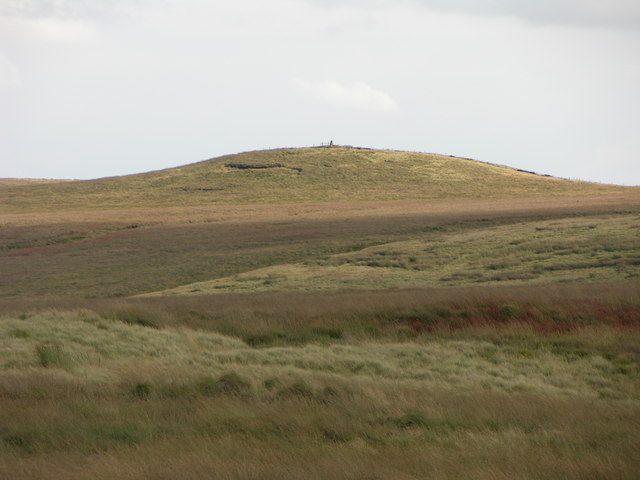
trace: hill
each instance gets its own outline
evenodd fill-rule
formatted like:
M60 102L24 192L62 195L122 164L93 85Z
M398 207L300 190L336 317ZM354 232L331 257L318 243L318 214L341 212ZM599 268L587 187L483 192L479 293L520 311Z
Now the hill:
M382 288L496 283L523 283L586 279L605 281L620 280L635 275L637 248L633 250L635 230L631 227L640 208L640 189L559 179L466 159L440 155L341 147L264 150L227 156L181 167L134 175L85 181L36 182L15 180L0 185L0 296L21 297L130 296L173 289L170 294L240 292L304 289ZM554 262L547 270L534 266L542 257L508 245L512 235L542 237L537 242L555 245ZM561 228L531 223L574 216L605 216L585 221L580 244L570 249ZM489 265L502 265L501 252L511 251L510 265L490 270ZM458 235L478 235L479 241L454 242ZM623 233L617 237L606 236L609 228ZM592 240L601 246L595 250L587 244Z
M564 180L471 160L437 155L337 147L274 150L233 155L157 172L87 181L0 180L0 479L95 479L218 478L453 479L639 478L640 394L640 189Z
M198 206L220 204L237 204L336 201L380 201L410 199L507 198L527 196L553 196L626 192L629 188L561 179L510 168L451 156L335 146L258 151L220 157L180 167L140 174L83 181L13 184L0 181L0 203L4 212L50 211L88 209L110 209L140 207Z
M72 180L52 179L43 179L21 178L0 178L0 188L13 187L17 186L30 185L38 185L56 183L66 182Z

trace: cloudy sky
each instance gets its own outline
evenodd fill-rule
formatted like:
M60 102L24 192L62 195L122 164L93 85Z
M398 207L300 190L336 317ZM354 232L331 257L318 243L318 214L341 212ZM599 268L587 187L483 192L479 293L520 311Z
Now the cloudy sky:
M640 1L634 0L195 0L0 0L0 177L89 178L140 172L180 165L228 153L267 148L316 145L331 140L339 144L453 154L569 178L633 185L640 185Z

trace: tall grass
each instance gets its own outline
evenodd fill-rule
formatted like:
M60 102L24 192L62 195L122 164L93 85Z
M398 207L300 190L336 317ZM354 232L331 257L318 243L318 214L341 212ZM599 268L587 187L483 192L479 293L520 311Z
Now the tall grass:
M351 339L343 337L294 345L255 348L234 337L180 327L151 328L83 310L72 312L47 312L2 318L0 325L0 476L10 478L226 478L479 478L634 478L640 469L636 451L640 413L638 330L598 324L563 334L541 333L524 325L464 329L399 342L394 336ZM43 344L59 345L69 363L42 362L38 349Z

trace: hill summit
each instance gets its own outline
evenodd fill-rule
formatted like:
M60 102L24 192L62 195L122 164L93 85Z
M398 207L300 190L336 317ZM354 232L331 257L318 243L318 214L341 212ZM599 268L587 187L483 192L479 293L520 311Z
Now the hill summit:
M192 206L217 204L281 203L294 202L469 198L499 198L622 192L625 187L566 180L454 156L338 146L326 147L290 148L249 152L215 158L179 167L139 174L82 181L5 185L0 190L0 203L9 211L19 212L46 209L73 209L81 205L85 208L119 208L135 206Z

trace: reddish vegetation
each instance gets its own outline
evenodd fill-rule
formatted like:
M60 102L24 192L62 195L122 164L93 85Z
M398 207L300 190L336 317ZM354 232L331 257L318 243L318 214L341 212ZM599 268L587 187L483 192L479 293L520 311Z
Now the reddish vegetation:
M0 313L18 313L30 311L54 309L66 310L83 308L92 310L106 316L118 316L120 312L132 312L161 326L181 326L232 333L241 336L276 331L300 332L319 326L327 326L353 332L369 328L379 329L381 335L392 334L400 328L408 328L416 335L438 332L461 332L469 329L523 327L545 334L565 333L591 327L640 330L640 282L605 283L432 289L415 289L375 291L301 292L246 294L229 294L189 297L156 297L109 299L13 299L0 303Z
M504 303L491 300L475 304L449 304L432 306L413 314L400 315L400 320L405 322L417 333L441 331L453 331L481 327L527 326L537 332L545 334L565 333L589 326L607 326L615 328L632 329L640 329L640 303L609 304L602 301L565 302L549 305L515 301Z

